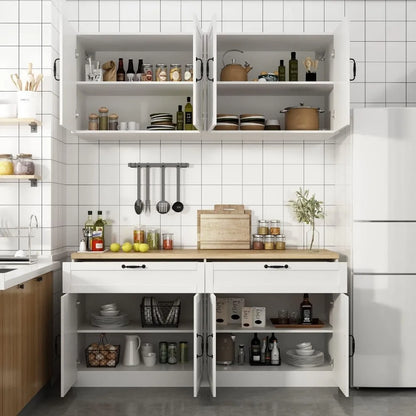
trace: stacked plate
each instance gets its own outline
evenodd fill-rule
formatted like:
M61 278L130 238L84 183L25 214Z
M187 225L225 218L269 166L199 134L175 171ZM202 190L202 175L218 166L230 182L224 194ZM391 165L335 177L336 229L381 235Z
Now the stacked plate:
M175 130L175 127L172 122L172 114L168 113L152 113L154 114L150 114L151 121L151 125L146 127L148 128L146 129L153 130Z
M238 115L224 114L217 114L217 124L215 128L215 130L238 130L239 123L239 119Z
M293 349L286 351L286 359L287 363L294 366L307 368L308 367L314 367L322 365L324 362L324 353L320 351L315 350L310 342L304 342L296 345L296 349Z
M91 313L91 325L104 328L116 328L128 325L129 322L127 314L120 314L116 304L112 303L113 304L108 304L102 305L99 313Z
M265 118L263 115L257 114L241 114L240 117L240 129L243 130L264 130L265 126Z

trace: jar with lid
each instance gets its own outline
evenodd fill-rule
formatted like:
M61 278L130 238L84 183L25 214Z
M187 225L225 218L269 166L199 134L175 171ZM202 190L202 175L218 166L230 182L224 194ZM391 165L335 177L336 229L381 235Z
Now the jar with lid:
M174 342L172 342L168 344L168 364L176 364L177 362L177 344Z
M276 236L276 250L284 250L286 249L285 242L285 235L281 234Z
M35 172L35 168L34 163L32 159L32 154L18 154L14 165L14 174L19 175L33 175Z
M184 81L193 81L193 64L191 63L192 64L187 64L185 65L184 76Z
M163 236L163 249L166 250L172 250L173 248L173 234L171 233L164 233Z
M159 234L156 230L152 229L147 232L147 244L149 245L149 249L152 250L158 250L159 248L159 242L160 238Z
M144 64L143 65L143 70L142 81L152 81L153 79L153 65L151 64L146 63Z
M109 116L109 130L118 130L118 122L119 118L117 114L114 113Z
M264 239L263 235L262 235L257 234L253 235L253 249L256 250L263 250L264 248Z
M98 119L98 115L93 113L89 115L88 130L99 130Z
M144 228L140 226L136 226L133 233L133 239L134 243L144 243L146 242L145 237L145 230Z
M264 249L267 250L274 249L275 247L275 239L274 235L268 235L264 236Z
M170 72L169 77L170 81L182 81L182 66L179 64L170 64Z
M167 81L167 65L162 63L158 63L160 64L156 64L155 79L157 81Z
M264 235L270 234L269 233L269 225L268 221L264 220L259 220L258 223L257 234Z
M100 107L98 111L99 111L99 130L108 130L109 127L108 112L109 111L107 107Z
M0 175L12 175L13 173L13 159L11 154L0 154Z
M279 235L280 233L280 221L278 220L271 220L270 223L270 234L273 235Z

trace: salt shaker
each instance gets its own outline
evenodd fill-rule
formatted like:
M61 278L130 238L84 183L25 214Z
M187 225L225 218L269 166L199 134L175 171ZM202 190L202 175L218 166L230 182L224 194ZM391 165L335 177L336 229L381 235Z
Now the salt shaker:
M79 249L80 252L84 252L87 251L86 247L86 243L84 239L83 238L80 242Z

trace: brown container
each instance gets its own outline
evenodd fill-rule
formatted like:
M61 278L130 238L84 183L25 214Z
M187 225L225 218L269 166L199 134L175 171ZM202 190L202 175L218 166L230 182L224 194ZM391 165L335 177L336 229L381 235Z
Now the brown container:
M318 108L304 106L301 102L300 106L288 107L281 111L281 113L285 113L285 130L319 130L319 113L323 113L325 111Z
M198 245L198 249L250 249L251 233L250 235L251 225L251 210L244 210L244 205L215 205L213 210L198 210L198 229L197 233Z

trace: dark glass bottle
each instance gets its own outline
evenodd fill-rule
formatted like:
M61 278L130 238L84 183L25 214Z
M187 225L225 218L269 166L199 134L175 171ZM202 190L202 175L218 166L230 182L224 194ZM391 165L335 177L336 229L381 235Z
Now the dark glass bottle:
M289 62L289 81L298 81L298 61L296 58L296 52L291 52L291 58Z
M177 118L176 129L179 130L184 130L184 114L182 110L182 105L178 105Z
M286 79L285 71L284 60L280 60L280 64L278 68L278 71L279 81L285 81Z
M127 80L130 82L134 81L135 75L135 73L133 65L133 59L129 59L128 64L128 68L126 74Z
M124 69L123 58L119 58L119 61L117 73L117 81L125 81L125 73Z
M253 365L260 365L261 353L261 346L259 338L257 337L257 333L255 333L253 338L251 342L250 357L250 364Z
M143 59L139 59L138 62L138 68L136 74L135 80L138 81L142 81L143 71Z
M192 130L193 128L193 108L191 102L191 97L187 97L187 103L185 106L185 121L184 126L185 130Z
M303 300L300 305L300 322L303 324L312 324L312 305L310 301L309 300L309 295L305 292Z

